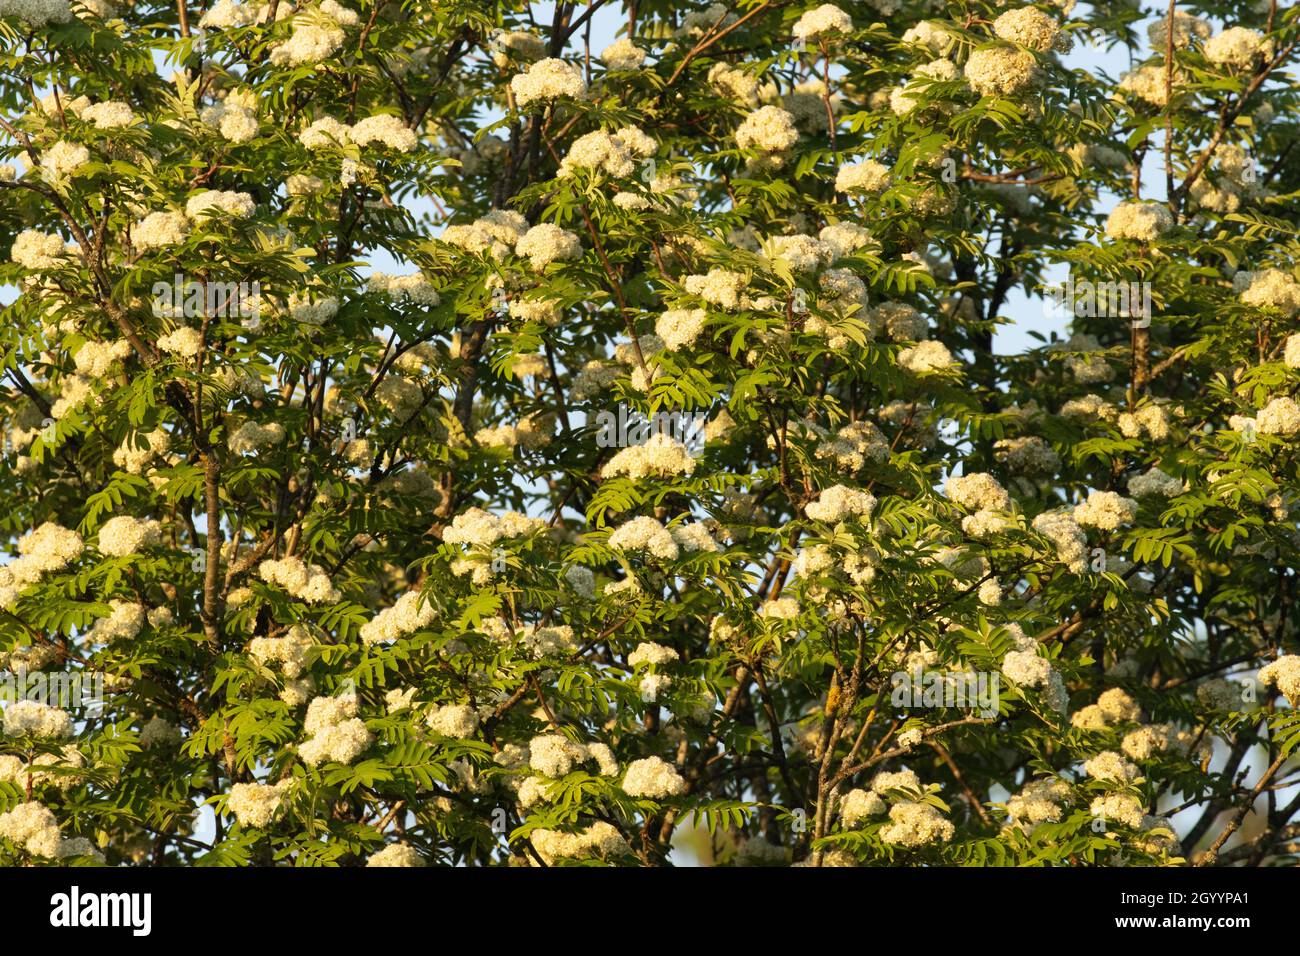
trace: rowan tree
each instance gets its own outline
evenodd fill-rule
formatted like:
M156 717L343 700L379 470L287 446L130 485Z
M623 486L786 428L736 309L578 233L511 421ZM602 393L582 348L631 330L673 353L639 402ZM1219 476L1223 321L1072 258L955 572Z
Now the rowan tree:
M1300 659L1296 585L1300 364L1296 8L1278 3L1075 1L859 0L843 3L492 2L0 0L0 280L10 285L1 328L0 655L8 688L74 674L98 691L89 704L10 694L0 738L0 862L84 865L668 865L692 857L723 865L1287 864L1300 836ZM1066 59L1087 44L1132 58L1121 77ZM1033 310L1052 295L1068 313L1059 336ZM1034 337L1027 348L1000 349L994 334L1014 325Z

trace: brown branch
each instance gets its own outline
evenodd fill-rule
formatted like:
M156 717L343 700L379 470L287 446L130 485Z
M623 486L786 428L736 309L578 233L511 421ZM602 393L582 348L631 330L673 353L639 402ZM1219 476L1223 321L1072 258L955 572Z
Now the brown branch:
M1216 862L1219 850L1224 844L1239 828L1254 807L1254 802L1277 771L1289 757L1282 755L1277 758L1264 773L1254 788L1236 812L1225 828L1207 850L1193 863L1193 867L1203 867Z
M1293 41L1264 66L1235 103L1224 107L1216 130L1209 144L1199 157L1183 181L1170 198L1172 203L1175 195L1180 200L1187 195L1190 188L1204 171L1228 130L1244 109L1246 102L1262 85L1270 74L1287 58L1300 42L1300 39Z
M713 33L725 17L721 18L714 25L686 55L665 84L665 91L673 85L693 59L761 12L773 6L771 0L766 1L740 18L734 23L717 33ZM786 4L776 4L776 10Z

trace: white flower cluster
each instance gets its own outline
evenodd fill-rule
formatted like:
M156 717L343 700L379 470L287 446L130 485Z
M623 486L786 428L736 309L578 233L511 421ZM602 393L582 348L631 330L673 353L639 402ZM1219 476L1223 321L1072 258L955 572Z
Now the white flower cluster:
M0 17L13 17L20 20L29 27L40 27L50 23L67 23L73 18L68 0L0 0Z
M578 596L587 600L594 599L596 593L595 588L595 576L591 570L581 565L572 565L564 572L564 579L569 588Z
M1234 283L1242 303L1257 308L1273 308L1292 315L1300 310L1300 283L1291 274L1275 267L1252 272L1239 272L1234 278Z
M645 61L647 55L628 38L624 37L606 46L599 55L599 59L607 69L615 71L629 71L639 69Z
M468 704L450 704L433 708L426 716L426 724L434 732L448 738L465 739L472 737L479 727L480 719L478 711Z
M1125 759L1123 755L1114 751L1104 751L1083 762L1083 770L1088 776L1098 781L1125 784L1132 782L1138 777L1140 772L1136 766Z
M631 849L622 835L613 825L603 821L598 821L579 832L573 833L540 828L530 832L529 841L543 861L549 866L562 859L615 858L629 853Z
M947 55L956 45L957 41L944 24L938 21L922 20L906 30L901 37L902 43L922 47L935 54Z
M1286 697L1293 707L1300 706L1300 655L1284 655L1261 668L1257 675L1259 682L1266 686L1275 687Z
M630 446L621 450L610 459L601 470L602 477L607 478L624 475L633 480L638 480L650 476L662 478L680 475L690 475L695 471L696 463L683 443L667 434L659 433L652 436L643 444Z
M493 210L470 224L456 224L447 226L440 238L444 242L469 252L488 255L497 260L504 258L519 242L528 230L527 220L519 213L509 210Z
M1073 399L1063 403L1058 413L1063 418L1090 421L1115 421L1120 413L1116 407L1095 394L1089 394L1077 399Z
M165 455L170 446L170 434L164 430L156 429L143 435L145 447L138 447L137 440L127 439L113 452L113 463L130 474L142 474L146 466L157 456Z
M686 794L688 788L685 780L671 764L656 756L652 756L631 762L628 766L622 785L622 790L630 796L657 800Z
M1279 396L1270 400L1255 416L1256 427L1259 433L1289 437L1300 433L1300 404L1288 396Z
M417 850L406 844L397 843L389 845L369 856L366 863L366 867L385 868L410 868L425 867L426 863Z
M1139 438L1144 431L1153 441L1162 442L1168 438L1170 430L1169 414L1166 408L1158 404L1146 404L1134 412L1124 412L1119 414L1115 424L1126 438Z
M113 557L124 557L158 545L161 541L161 525L156 519L142 519L127 515L122 515L110 519L101 526L98 535L98 549L102 554Z
M1114 530L1135 520L1138 512L1138 502L1111 491L1093 491L1085 501L1075 506L1073 513L1074 519L1079 525L1095 527L1102 530Z
M287 778L274 785L269 785L254 783L237 783L232 786L227 798L227 806L230 812L234 814L240 826L250 828L263 828L269 825L275 818L280 809L283 799L292 786L292 780Z
M822 307L843 318L853 317L869 303L865 283L849 269L839 268L826 270L818 278L818 285L823 294ZM805 331L818 332L817 323L822 321L819 316L811 316L805 319ZM848 347L850 340L846 337L838 336L830 340L831 348L838 349ZM879 330L873 326L872 333Z
M7 704L3 711L3 727L6 737L29 736L42 739L65 739L72 736L73 730L71 717L66 711L35 700L19 700Z
M1037 66L1033 53L999 46L974 50L969 57L964 68L964 77L970 89L983 96L1012 96L1022 91L1037 78Z
M702 309L672 309L664 312L656 319L655 332L664 342L665 348L669 351L677 351L692 346L703 331L707 323L707 313Z
M277 66L299 66L321 63L336 53L346 39L345 28L357 27L360 17L353 11L343 7L334 0L322 0L318 5L294 16L292 22L292 32L288 39L277 44L271 49L270 62Z
M399 598L392 607L382 610L370 621L360 628L360 637L365 644L390 643L408 634L416 632L432 623L436 615L436 609L430 601L424 599L419 591L408 591Z
M164 352L191 359L198 357L203 345L203 339L199 330L185 326L181 326L169 332L159 336L156 341L157 347Z
M1173 44L1176 49L1186 48L1194 38L1202 40L1208 39L1213 31L1210 24L1204 20L1181 11L1175 11L1173 18ZM1148 39L1153 51L1160 53L1167 49L1169 38L1169 21L1167 16L1159 16L1147 28Z
M1213 710L1235 711L1245 709L1245 701L1243 701L1244 689L1241 685L1222 678L1212 678L1202 683L1196 690L1197 698L1201 704Z
M529 259L533 269L540 272L553 262L576 260L582 256L582 248L577 235L551 223L543 223L529 229L517 242L515 248L516 255Z
M314 195L319 193L325 188L325 182L321 178L308 174L294 173L285 178L285 192L290 197L301 197Z
M1065 512L1046 512L1037 516L1032 523L1032 528L1050 540L1057 552L1057 559L1075 573L1081 573L1087 568L1087 539L1085 533L1072 515Z
M546 54L547 44L543 39L535 34L525 31L502 31L493 34L490 41L494 64L503 68L513 59L524 61L535 61L540 59Z
M914 78L909 80L903 85L895 88L890 92L889 99L890 108L896 115L905 116L909 114L920 105L918 95L926 84L916 82ZM960 74L958 67L950 60L943 57L917 67L915 71L916 77L924 78L932 81L947 82L956 80ZM918 212L922 206L922 202L928 203L932 194L928 191L918 203Z
M84 121L92 124L99 129L112 129L126 127L135 122L137 118L129 104L121 101L105 101L87 106L80 111L79 118Z
M309 150L321 150L347 146L351 143L351 127L329 116L325 116L314 121L299 134L299 143Z
M176 245L184 241L190 231L190 223L186 216L179 212L169 211L156 211L150 213L132 228L132 244L139 250L146 250Z
M10 608L23 590L39 581L43 575L64 570L84 552L84 542L80 535L53 522L46 522L20 537L17 545L18 557L0 568L0 608Z
M1125 170L1130 162L1128 155L1119 150L1099 144L1079 142L1070 147L1068 154L1082 170Z
M730 25L736 21L736 16L728 11L727 7L721 3L712 3L705 10L686 12L676 32L675 36L697 38L705 36Z
M545 657L565 656L578 650L580 646L571 627L567 625L540 627L529 623L520 634L520 643L530 658L535 660Z
M818 238L830 250L832 260L837 260L842 257L864 250L878 251L878 247L869 230L862 226L849 222L836 222L825 227L819 232Z
M64 792L70 791L85 778L76 772L57 772L80 770L86 766L86 758L74 744L66 744L58 751L41 754L28 763L24 763L18 756L0 755L0 782L7 782L25 789L29 780L34 788L50 786Z
M257 93L252 90L232 90L219 102L204 108L200 114L200 121L205 125L217 130L222 137L230 142L243 143L250 141L257 135L259 128L257 112L258 100Z
M51 859L65 859L73 857L90 857L100 864L104 863L104 858L88 839L83 837L70 838L64 837L53 813L39 802L27 801L0 815L0 835L16 844L31 855Z
M1090 803L1090 812L1094 818L1121 823L1134 829L1140 828L1144 820L1145 816L1141 802L1135 796L1125 793L1108 793L1097 797Z
M1089 705L1072 714L1071 723L1075 728L1088 731L1101 731L1121 724L1138 722L1142 715L1140 706L1122 688L1113 688L1100 695L1096 704Z
M122 363L133 351L130 343L125 340L117 340L109 342L99 342L88 339L78 350L74 357L74 363L79 374L98 379L106 378L115 373L120 372Z
M950 476L945 485L945 493L948 498L964 508L973 511L989 510L998 511L1010 510L1012 504L1010 495L1002 485L990 474L977 472L966 475Z
M639 516L628 521L616 528L609 536L608 543L611 548L620 551L644 551L655 557L665 560L677 560L680 556L680 547L673 533L653 517Z
M1129 94L1152 106L1163 107L1167 104L1166 72L1163 66L1156 64L1149 64L1123 74L1117 88L1119 92ZM1171 91L1177 91L1179 86L1178 72L1169 77Z
M263 426L251 421L246 421L228 437L228 448L237 455L245 455L257 452L280 444L285 440L286 434L284 427L278 423L271 423Z
M1238 69L1249 69L1264 59L1272 55L1273 42L1258 31L1242 27L1231 27L1208 40L1204 45L1204 54L1210 62L1221 66Z
M519 107L538 101L550 101L564 97L578 99L586 94L586 83L580 67L556 58L546 58L530 65L524 73L511 78L510 88Z
M352 126L348 132L348 137L352 143L361 146L377 143L402 153L410 152L416 147L418 140L415 132L410 129L400 117L390 114L376 114L363 119Z
M683 280L683 286L688 293L699 296L707 302L727 310L734 310L742 306L742 294L748 285L749 279L746 275L732 271L715 268L703 275L688 275Z
M1134 760L1148 760L1155 754L1165 752L1175 747L1180 747L1185 751L1198 741L1198 735L1186 730L1180 730L1169 724L1155 724L1142 726L1127 734L1120 743L1123 753ZM1207 757L1213 750L1213 745L1207 741L1201 740L1197 745L1200 757Z
M718 94L738 102L750 108L757 106L759 90L757 79L744 69L736 68L725 62L718 62L711 67L707 77L708 85Z
M310 660L316 644L307 628L299 624L295 624L288 629L284 636L276 638L256 637L249 641L247 648L250 657L261 665L278 664L283 674L289 678L297 678L304 672Z
M1054 350L1066 351L1070 353L1064 358L1064 364L1077 382L1088 384L1109 381L1114 378L1114 370L1106 358L1096 337L1085 333L1076 333L1062 345L1054 346Z
M396 301L406 300L420 305L437 306L440 302L440 298L430 282L419 273L399 276L394 276L381 272L374 272L367 280L367 290Z
M478 430L474 437L476 442L487 446L510 447L522 447L528 450L537 450L546 446L554 436L554 416L549 414L538 414L522 419L516 424L504 423L496 427L489 427ZM539 373L544 365L530 368L530 364L526 361L516 361L514 368L515 374L522 376Z
M923 376L948 370L954 367L956 362L948 348L937 340L926 340L901 350L897 355L898 364L903 368L919 376Z
M1048 687L1053 673L1050 660L1040 656L1033 650L1013 650L1006 654L1001 665L1001 672L1015 684L1024 687Z
M791 31L794 37L806 41L831 40L853 32L853 22L848 14L838 7L830 4L823 4L815 9L805 12L795 24Z
M187 201L185 213L190 220L196 222L205 219L227 216L233 218L246 218L252 215L255 205L250 193L222 190L205 190L193 196Z
M261 562L258 569L259 577L265 582L282 588L292 596L311 604L333 604L341 600L341 593L333 585L326 570L322 567L314 564L309 566L299 557L287 556L281 559L269 559Z
M852 195L857 194L879 194L889 187L891 180L891 172L888 167L874 160L867 159L857 163L843 165L838 170L835 182L836 191Z
M1048 442L1040 437L1031 435L997 440L994 444L995 459L1017 472L1027 474L1053 474L1060 465L1060 457Z
M336 315L339 307L339 300L333 296L313 297L308 290L292 293L287 302L287 308L289 315L294 321L309 325L319 326Z
M622 371L619 365L596 359L587 361L574 377L570 397L575 401L585 401L603 394L621 375Z
M741 149L753 149L774 158L792 147L799 138L794 116L786 110L779 107L768 105L751 112L737 129L735 136L737 144Z
M210 29L219 30L246 26L259 19L260 9L232 0L217 0L203 15L199 21L199 28L206 30ZM277 10L277 14L289 8L281 7Z
M1255 169L1255 161L1246 150L1236 144L1224 143L1216 150L1211 168L1215 175L1210 175L1208 170L1191 185L1190 195L1197 205L1207 210L1221 214L1236 212L1242 205L1243 199L1254 200L1266 195L1267 191L1258 181Z
M559 778L568 774L577 766L588 761L595 761L601 776L612 776L618 773L618 765L611 749L603 743L580 744L560 734L544 734L533 737L520 759L530 767L529 768L547 778Z
M364 722L357 716L358 702L354 694L335 697L316 697L309 705L303 727L309 739L298 747L299 755L308 766L315 767L325 762L351 763L371 744L373 737L366 728Z
M720 551L718 543L705 526L699 523L677 524L670 528L666 528L656 520L643 515L618 526L610 536L610 548L621 551L644 551L664 561L674 561L681 556L682 551Z
M1135 498L1150 497L1173 497L1182 493L1184 489L1183 482L1169 475L1154 465L1147 473L1129 478L1127 485L1129 491Z
M953 824L945 818L937 808L931 805L909 801L901 801L891 806L889 814L890 823L880 831L880 839L888 844L914 848L951 840L955 832Z
M182 735L179 728L165 719L155 716L145 723L140 732L139 740L141 747L148 749L156 747L174 746L181 741Z
M784 596L766 600L759 610L759 616L766 619L778 621L792 621L798 619L800 612L800 607L796 598Z
M825 242L803 234L772 236L763 245L763 253L769 261L784 260L795 273L811 273L830 264L834 256L834 249Z
M424 404L425 398L423 391L419 384L399 375L387 374L375 390L374 395L380 404L392 411L395 420L401 423L406 423L418 413ZM277 424L269 427L279 427Z
M1062 818L1064 804L1071 796L1071 786L1061 778L1046 778L1027 782L1019 793L1009 799L1006 804L1009 817L1014 824L1032 826L1045 822L1057 822Z
M845 828L852 829L858 828L872 817L878 816L886 812L887 805L876 793L856 787L844 795L840 802L839 809L841 820Z
M40 169L41 178L56 188L62 188L76 171L90 162L90 152L84 145L60 140L45 150L41 156Z
M1152 242L1174 225L1173 217L1168 208L1161 203L1131 201L1119 203L1110 214L1105 225L1105 234L1110 239L1132 239L1144 242Z
M612 177L623 178L630 176L636 171L638 158L648 158L656 153L658 146L654 139L635 126L626 126L613 133L603 130L597 130L579 137L571 145L561 164L558 175L561 179L571 176L576 168L602 172Z
M993 21L993 32L1001 39L1016 43L1040 53L1046 53L1059 45L1060 29L1056 20L1034 7L1021 7L1004 12Z
M75 251L75 246L66 243L57 235L45 234L33 229L24 229L16 236L11 248L10 257L12 261L32 271L45 271L66 263L69 255Z
M808 504L804 509L809 519L831 523L839 522L850 516L869 518L876 505L876 499L870 493L842 485L835 485L821 491L817 500Z
M70 98L65 90L61 95L57 96L53 92L37 100L37 106L50 117L57 117L61 110L65 117L69 115L79 117L83 109L91 105L91 100L87 96L81 95Z
M498 517L475 506L455 517L450 525L443 533L443 542L450 544L460 544L481 547L489 547L501 539L523 537L545 528L546 522L541 519L532 518L514 511L507 511Z
M105 644L132 639L138 635L146 620L146 610L143 604L119 599L110 599L110 613L108 617L97 619L86 635L88 642Z
M676 650L653 642L641 642L627 658L628 665L634 668L644 665L651 666L665 665L678 661L680 656Z

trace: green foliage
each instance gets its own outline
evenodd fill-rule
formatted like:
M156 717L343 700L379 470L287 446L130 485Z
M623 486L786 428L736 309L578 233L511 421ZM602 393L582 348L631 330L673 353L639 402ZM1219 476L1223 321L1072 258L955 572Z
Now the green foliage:
M1042 866L1183 865L1214 845L1220 862L1293 863L1300 680L1296 602L1300 325L1295 11L1211 1L1178 8L1211 20L1165 58L1133 4L843 3L842 13L769 3L534 6L437 1L194 6L46 1L0 21L0 280L13 290L1 314L0 675L72 674L96 683L96 707L7 706L0 746L0 863L241 866L674 864ZM1127 50L1135 71L1118 80L1055 55L1086 41ZM1068 339L1024 319L1069 271ZM1221 824L1260 785L1263 825L1235 835ZM637 57L588 46L587 29L629 32ZM655 417L639 440L608 432L608 421ZM1013 354L1001 339L1013 323L1036 344ZM14 837L33 819L52 841Z

